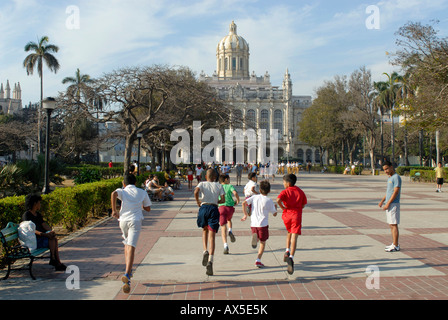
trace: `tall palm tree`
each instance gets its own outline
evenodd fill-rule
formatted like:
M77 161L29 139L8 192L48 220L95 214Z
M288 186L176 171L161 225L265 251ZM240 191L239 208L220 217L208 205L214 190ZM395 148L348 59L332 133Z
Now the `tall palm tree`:
M48 36L43 36L37 43L33 42L29 42L24 48L25 52L33 51L24 59L23 65L26 70L28 75L32 75L36 66L41 82L41 95L40 104L38 112L38 153L42 151L41 144L40 132L41 130L41 112L43 97L43 66L44 62L50 70L55 73L59 70L60 66L58 61L52 53L56 53L60 50L58 47L52 44L48 44L49 39Z
M379 92L378 98L380 102L384 107L385 111L390 111L391 125L391 147L392 149L391 162L394 163L395 157L395 152L394 148L395 146L394 142L395 138L394 125L393 117L395 105L397 100L397 94L400 89L403 77L396 72L392 72L390 75L387 73L382 73L388 77L388 80L376 83L375 86Z

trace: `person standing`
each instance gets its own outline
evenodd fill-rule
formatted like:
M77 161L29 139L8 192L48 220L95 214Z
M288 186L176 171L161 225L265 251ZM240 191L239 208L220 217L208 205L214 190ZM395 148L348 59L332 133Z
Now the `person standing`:
M218 204L225 203L225 193L224 189L220 183L216 182L216 171L213 169L208 169L206 173L206 181L199 182L198 186L194 189L194 196L199 208L197 219L197 226L203 229L202 236L203 250L203 256L202 265L206 267L206 275L213 275L213 259L215 248L215 236L219 228L219 224L220 214L218 208Z
M440 161L435 169L436 177L437 188L436 192L442 192L441 189L444 182L445 172L442 166L442 164Z
M120 228L122 232L126 267L124 276L122 278L123 285L122 289L124 293L130 293L130 280L132 276L132 270L134 259L135 250L138 240L140 234L143 217L143 210L149 212L152 204L147 193L142 189L135 187L136 177L131 174L124 175L123 188L119 188L112 192L111 197L112 216L118 219ZM117 199L121 200L121 205L120 212L117 212L116 205Z
M386 194L380 202L379 207L386 211L386 215L387 223L389 224L393 241L393 242L390 246L386 246L385 251L388 252L400 251L399 240L399 231L398 226L400 222L400 205L401 183L401 179L399 175L395 172L393 165L389 161L385 161L383 165L383 169L385 173L389 176L387 183L387 187Z

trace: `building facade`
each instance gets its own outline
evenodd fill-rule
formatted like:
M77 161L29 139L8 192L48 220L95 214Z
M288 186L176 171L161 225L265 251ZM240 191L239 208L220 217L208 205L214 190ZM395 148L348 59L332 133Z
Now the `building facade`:
M20 83L15 83L12 91L10 84L8 79L4 88L3 82L0 85L0 114L7 114L12 115L16 113L22 109L22 105L21 90Z
M310 147L298 139L299 133L298 123L301 119L303 111L311 105L311 96L297 96L292 94L292 82L290 74L286 69L281 87L271 85L270 76L268 72L261 76L249 72L249 60L250 54L249 45L245 39L238 35L236 23L232 22L229 29L229 34L219 42L216 51L217 68L211 77L202 72L199 76L199 80L204 82L216 89L218 97L233 108L232 118L242 122L232 121L229 129L254 129L256 133L260 129L264 129L266 133L266 156L272 159L272 152L277 152L279 159L292 159L303 163L308 161L320 162L319 150ZM255 162L250 155L251 151L246 142L244 150L244 161ZM270 151L270 139L277 139L277 145ZM257 153L257 163L263 158ZM272 135L277 130L277 136ZM228 158L223 156L223 160ZM234 153L233 160L236 158Z

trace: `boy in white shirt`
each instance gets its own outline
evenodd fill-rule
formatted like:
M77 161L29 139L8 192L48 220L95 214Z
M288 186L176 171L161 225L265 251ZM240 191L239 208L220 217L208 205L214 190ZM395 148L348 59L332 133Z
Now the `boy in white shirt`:
M245 199L247 199L254 195L259 194L256 190L258 185L257 184L257 174L254 172L252 172L248 174L248 178L249 180L245 186L243 190L244 191ZM249 204L248 210L251 211L251 207Z
M263 263L261 263L261 258L264 252L266 242L269 237L268 222L269 213L273 213L274 218L277 214L277 209L273 201L269 198L267 196L270 191L270 184L267 180L260 183L260 193L262 194L255 195L245 200L242 204L244 215L241 221L245 221L250 214L251 218L252 242L252 248L256 248L258 240L260 241L260 245L257 258L254 264L259 268L264 267ZM252 207L252 213L248 212L247 209L250 204Z
M220 183L216 182L216 171L213 169L208 169L206 173L206 181L200 182L194 191L194 196L198 205L200 208L198 213L197 222L198 227L203 229L202 237L203 247L204 248L202 264L206 267L206 275L213 275L213 257L215 249L215 235L219 228L219 222L220 214L218 208L218 204L225 203L225 193L224 189ZM210 244L210 253L208 250L208 244Z
M119 188L112 192L111 197L112 216L118 219L123 238L123 243L125 246L125 255L126 269L125 274L122 278L123 286L123 293L130 293L130 279L132 276L132 268L134 260L135 247L136 247L140 233L143 218L143 210L149 212L152 204L146 191L135 186L136 178L133 174L124 175L123 189ZM117 212L116 205L117 198L121 200L121 207L120 212Z

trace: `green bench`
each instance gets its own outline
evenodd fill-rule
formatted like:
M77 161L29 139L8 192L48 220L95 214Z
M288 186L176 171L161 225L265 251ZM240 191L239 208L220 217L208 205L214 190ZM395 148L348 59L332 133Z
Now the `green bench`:
M28 247L21 245L18 240L19 238L18 229L19 225L11 222L9 222L5 228L0 231L0 237L1 243L3 247L4 254L3 258L5 263L5 269L7 265L6 275L1 278L1 280L5 280L9 277L11 270L29 270L30 275L33 280L36 280L32 272L32 265L35 259L48 259L50 256L44 256L45 252L49 252L49 248L42 248L32 251L30 251ZM21 259L29 259L30 261L27 268L12 268L12 266L16 260L20 260Z

